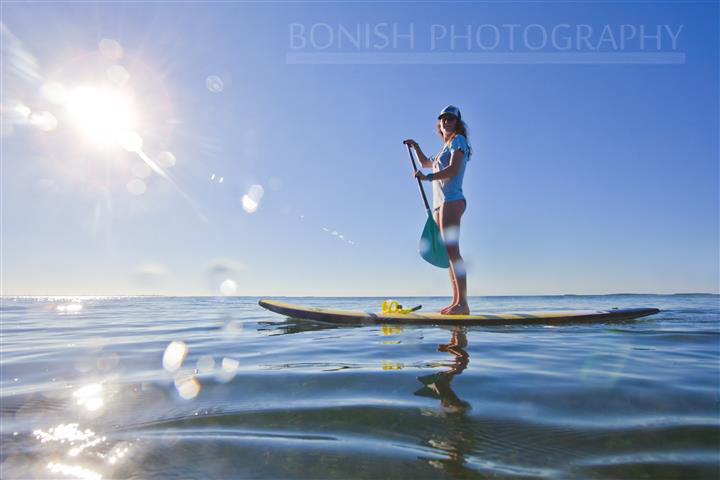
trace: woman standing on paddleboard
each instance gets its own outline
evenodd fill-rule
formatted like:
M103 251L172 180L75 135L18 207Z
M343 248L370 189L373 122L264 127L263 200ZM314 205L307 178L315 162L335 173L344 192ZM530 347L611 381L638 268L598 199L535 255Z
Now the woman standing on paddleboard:
M460 112L457 107L449 105L438 115L437 130L443 141L443 147L439 153L427 158L416 141L409 139L403 142L413 147L422 166L426 168L432 168L432 173L427 175L417 171L414 177L432 182L434 216L444 239L450 261L450 275L453 292L453 303L442 309L441 314L469 314L466 273L459 247L459 238L460 220L466 208L466 200L462 191L462 185L466 164L470 160L471 150L467 142L467 125L462 121Z

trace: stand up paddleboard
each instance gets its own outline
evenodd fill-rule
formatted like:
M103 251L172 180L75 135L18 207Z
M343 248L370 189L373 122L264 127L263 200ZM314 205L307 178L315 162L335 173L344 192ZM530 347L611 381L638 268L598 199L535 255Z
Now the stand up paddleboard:
M658 313L658 308L615 308L607 310L583 310L491 313L471 315L444 315L437 313L378 313L336 310L302 306L264 299L259 301L260 306L270 311L296 319L305 319L328 323L354 325L371 324L450 325L510 325L576 323L583 322L602 322L634 319Z

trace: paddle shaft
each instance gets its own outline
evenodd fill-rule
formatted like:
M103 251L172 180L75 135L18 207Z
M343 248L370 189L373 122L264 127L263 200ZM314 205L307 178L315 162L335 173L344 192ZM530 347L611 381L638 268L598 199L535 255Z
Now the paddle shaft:
M416 178L426 209L429 213L430 207L420 179ZM416 173L418 171L413 154L412 153L411 146L407 143L408 153L409 153L413 168Z

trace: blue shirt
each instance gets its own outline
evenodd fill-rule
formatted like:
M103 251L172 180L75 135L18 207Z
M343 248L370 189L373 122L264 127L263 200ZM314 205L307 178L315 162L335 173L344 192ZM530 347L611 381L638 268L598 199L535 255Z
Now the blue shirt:
M450 144L445 144L442 149L438 154L432 155L429 159L432 163L432 172L435 173L448 167L452 153L460 150L464 152L463 160L458 175L444 180L435 180L431 182L433 187L433 208L438 209L443 203L451 201L465 199L462 189L462 184L464 176L466 164L470 157L468 145L465 136L459 134L455 136Z

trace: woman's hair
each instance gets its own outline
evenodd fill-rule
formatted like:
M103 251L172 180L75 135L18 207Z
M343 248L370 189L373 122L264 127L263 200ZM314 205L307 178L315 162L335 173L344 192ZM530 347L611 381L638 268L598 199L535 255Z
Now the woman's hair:
M470 147L468 138L467 129L467 124L458 117L455 130L447 141L451 142L457 134L463 135L468 143L468 158L472 152L472 148ZM441 127L441 119L438 119L436 125L437 131L443 141L444 139Z

